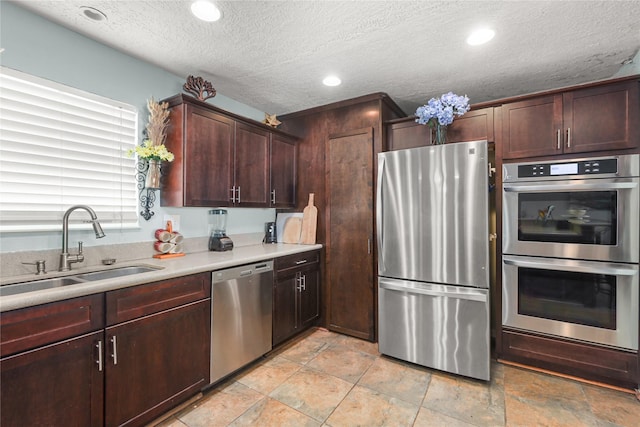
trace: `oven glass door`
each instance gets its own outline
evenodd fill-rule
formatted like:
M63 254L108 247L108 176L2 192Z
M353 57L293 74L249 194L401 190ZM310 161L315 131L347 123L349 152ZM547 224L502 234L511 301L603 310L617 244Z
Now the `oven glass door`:
M573 181L558 181L515 183L504 183L503 224L503 252L510 254L627 262L638 262L638 219L634 214L638 209L638 178L623 179L600 179Z
M535 332L549 334L632 350L638 350L638 266L634 265L503 255L503 325Z

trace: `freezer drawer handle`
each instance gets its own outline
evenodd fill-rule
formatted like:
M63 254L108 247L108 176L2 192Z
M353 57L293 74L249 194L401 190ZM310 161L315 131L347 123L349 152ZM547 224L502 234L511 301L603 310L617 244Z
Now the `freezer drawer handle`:
M391 290L437 297L443 297L461 299L482 302L487 302L487 294L480 292L475 292L472 290L468 290L464 293L459 293L442 291L431 289L418 288L395 285L385 282L380 282L380 288Z

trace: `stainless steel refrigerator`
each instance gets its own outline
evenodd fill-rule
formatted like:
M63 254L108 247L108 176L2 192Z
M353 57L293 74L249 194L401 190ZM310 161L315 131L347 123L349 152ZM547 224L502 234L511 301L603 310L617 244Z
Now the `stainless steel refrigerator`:
M428 367L483 380L490 379L490 342L488 161L487 141L473 141L386 152L378 154L377 210L378 280L378 312L379 352L393 357Z

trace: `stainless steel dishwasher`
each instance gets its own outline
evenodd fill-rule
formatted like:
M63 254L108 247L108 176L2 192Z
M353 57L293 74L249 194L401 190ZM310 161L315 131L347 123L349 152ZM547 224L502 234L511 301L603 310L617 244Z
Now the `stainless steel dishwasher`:
M242 367L270 351L272 347L273 260L242 266L212 272L212 322L210 382L213 383Z

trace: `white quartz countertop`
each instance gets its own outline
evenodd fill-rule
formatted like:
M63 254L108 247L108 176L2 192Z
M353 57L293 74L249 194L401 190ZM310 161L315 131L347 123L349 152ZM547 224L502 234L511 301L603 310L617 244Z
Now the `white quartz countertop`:
M9 278L3 278L3 284L46 279L83 273L87 272L134 265L160 267L158 270L109 279L92 281L54 288L13 295L0 296L0 312L12 310L72 298L178 277L272 259L288 255L310 251L322 248L321 244L309 245L285 244L261 244L237 247L230 251L222 252L200 252L187 254L183 257L162 259L148 258L119 263L109 266L97 266L86 268L78 268L66 273L54 272L39 276L32 275Z

